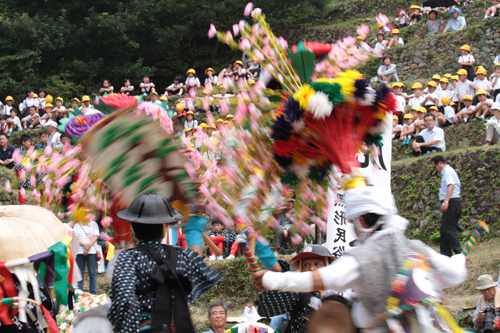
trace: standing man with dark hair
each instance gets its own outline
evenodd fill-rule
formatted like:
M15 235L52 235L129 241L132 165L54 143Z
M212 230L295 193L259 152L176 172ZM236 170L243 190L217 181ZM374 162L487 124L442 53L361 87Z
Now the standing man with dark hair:
M446 147L445 143L444 132L440 127L435 126L435 119L434 115L430 114L426 114L424 117L424 122L427 128L423 130L415 137L415 140L412 144L413 150L413 155L417 157L422 155L445 151Z
M439 193L439 199L441 202L442 219L440 231L440 250L441 254L451 257L454 253L459 254L462 250L458 238L458 233L457 229L462 210L460 196L461 182L455 170L447 164L443 156L437 155L432 158L431 161L432 165L436 172L440 172L442 174L441 185Z
M208 320L211 326L210 330L202 333L225 333L225 326L227 322L227 306L224 302L220 301L216 301L211 304L208 309Z

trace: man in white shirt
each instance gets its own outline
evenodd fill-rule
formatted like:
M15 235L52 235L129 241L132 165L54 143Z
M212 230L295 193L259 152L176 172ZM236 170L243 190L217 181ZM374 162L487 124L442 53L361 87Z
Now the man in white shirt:
M48 120L45 124L46 127L47 125L47 130L50 134L48 142L48 145L52 146L52 148L57 149L61 149L65 146L64 145L61 141L61 135L60 133L56 131L57 127L57 123L56 122L52 120Z
M440 128L434 125L436 121L434 115L430 114L425 114L424 121L427 128L422 131L415 137L415 141L412 143L413 151L413 155L417 157L422 155L445 151L446 149L444 131Z
M264 270L254 273L252 279L260 289L277 290L295 292L310 292L316 290L325 290L332 289L340 292L350 288L356 290L357 298L352 307L351 315L355 326L366 333L376 317L385 313L388 298L391 294L391 282L395 277L398 269L411 252L424 254L428 256L435 273L440 276L442 284L440 289L462 284L467 278L466 258L463 254L456 255L450 258L439 254L419 241L405 239L404 234L408 221L395 214L396 210L394 199L389 189L378 186L365 186L347 190L345 195L346 217L349 223L353 223L361 245L347 251L338 259L328 266L314 271L297 273L293 272L279 273ZM387 332L379 327L368 332Z
M500 139L500 103L493 103L490 110L493 115L485 124L486 126L486 141L485 145L488 146L492 144L497 144Z

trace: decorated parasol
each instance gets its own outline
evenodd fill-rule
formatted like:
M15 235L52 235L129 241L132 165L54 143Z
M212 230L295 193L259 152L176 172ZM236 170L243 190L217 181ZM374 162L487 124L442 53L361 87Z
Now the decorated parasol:
M23 205L21 206L0 206L0 276L2 276L2 282L0 286L0 296L2 304L10 305L14 300L19 309L19 321L23 322L27 321L26 305L29 300L29 282L34 295L34 303L38 305L36 313L38 319L42 325L48 324L53 327L51 320L44 317L47 313L46 309L40 305L41 299L39 288L40 283L46 284L53 283L57 304L68 304L68 291L73 281L74 257L70 245L72 239L63 223L51 212L43 207ZM3 325L12 325L11 317L15 316L18 310L0 307L0 320ZM13 276L16 276L19 283L19 294L15 286Z
M23 206L16 205L14 206L4 206L0 207L0 261L7 261L32 256L45 251L50 247L56 243L63 240L68 234L67 230L61 222L53 213L48 210L38 206L22 205Z

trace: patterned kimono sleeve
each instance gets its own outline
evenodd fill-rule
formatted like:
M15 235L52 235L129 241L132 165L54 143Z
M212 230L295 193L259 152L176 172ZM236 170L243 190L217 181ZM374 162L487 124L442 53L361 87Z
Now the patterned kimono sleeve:
M113 326L114 332L139 332L140 316L140 304L136 292L137 277L136 274L136 262L132 251L123 251L119 256L115 265L110 290L110 296L112 304L108 313L108 317Z
M183 276L191 282L192 288L191 293L187 296L189 304L205 295L212 287L223 279L223 275L205 264L202 257L196 252L188 249L188 250L176 246L178 253L177 267L176 269L178 274Z
M290 311L299 300L299 293L295 293L275 291L263 291L259 296L259 305L263 311L258 311L264 313L270 317L284 314Z

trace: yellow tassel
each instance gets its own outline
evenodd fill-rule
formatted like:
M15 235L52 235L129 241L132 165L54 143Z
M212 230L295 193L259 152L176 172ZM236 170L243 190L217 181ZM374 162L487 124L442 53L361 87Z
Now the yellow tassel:
M455 333L465 333L456 323L452 316L449 313L445 307L438 303L436 303L437 310L439 315L441 315L441 316L452 330Z

